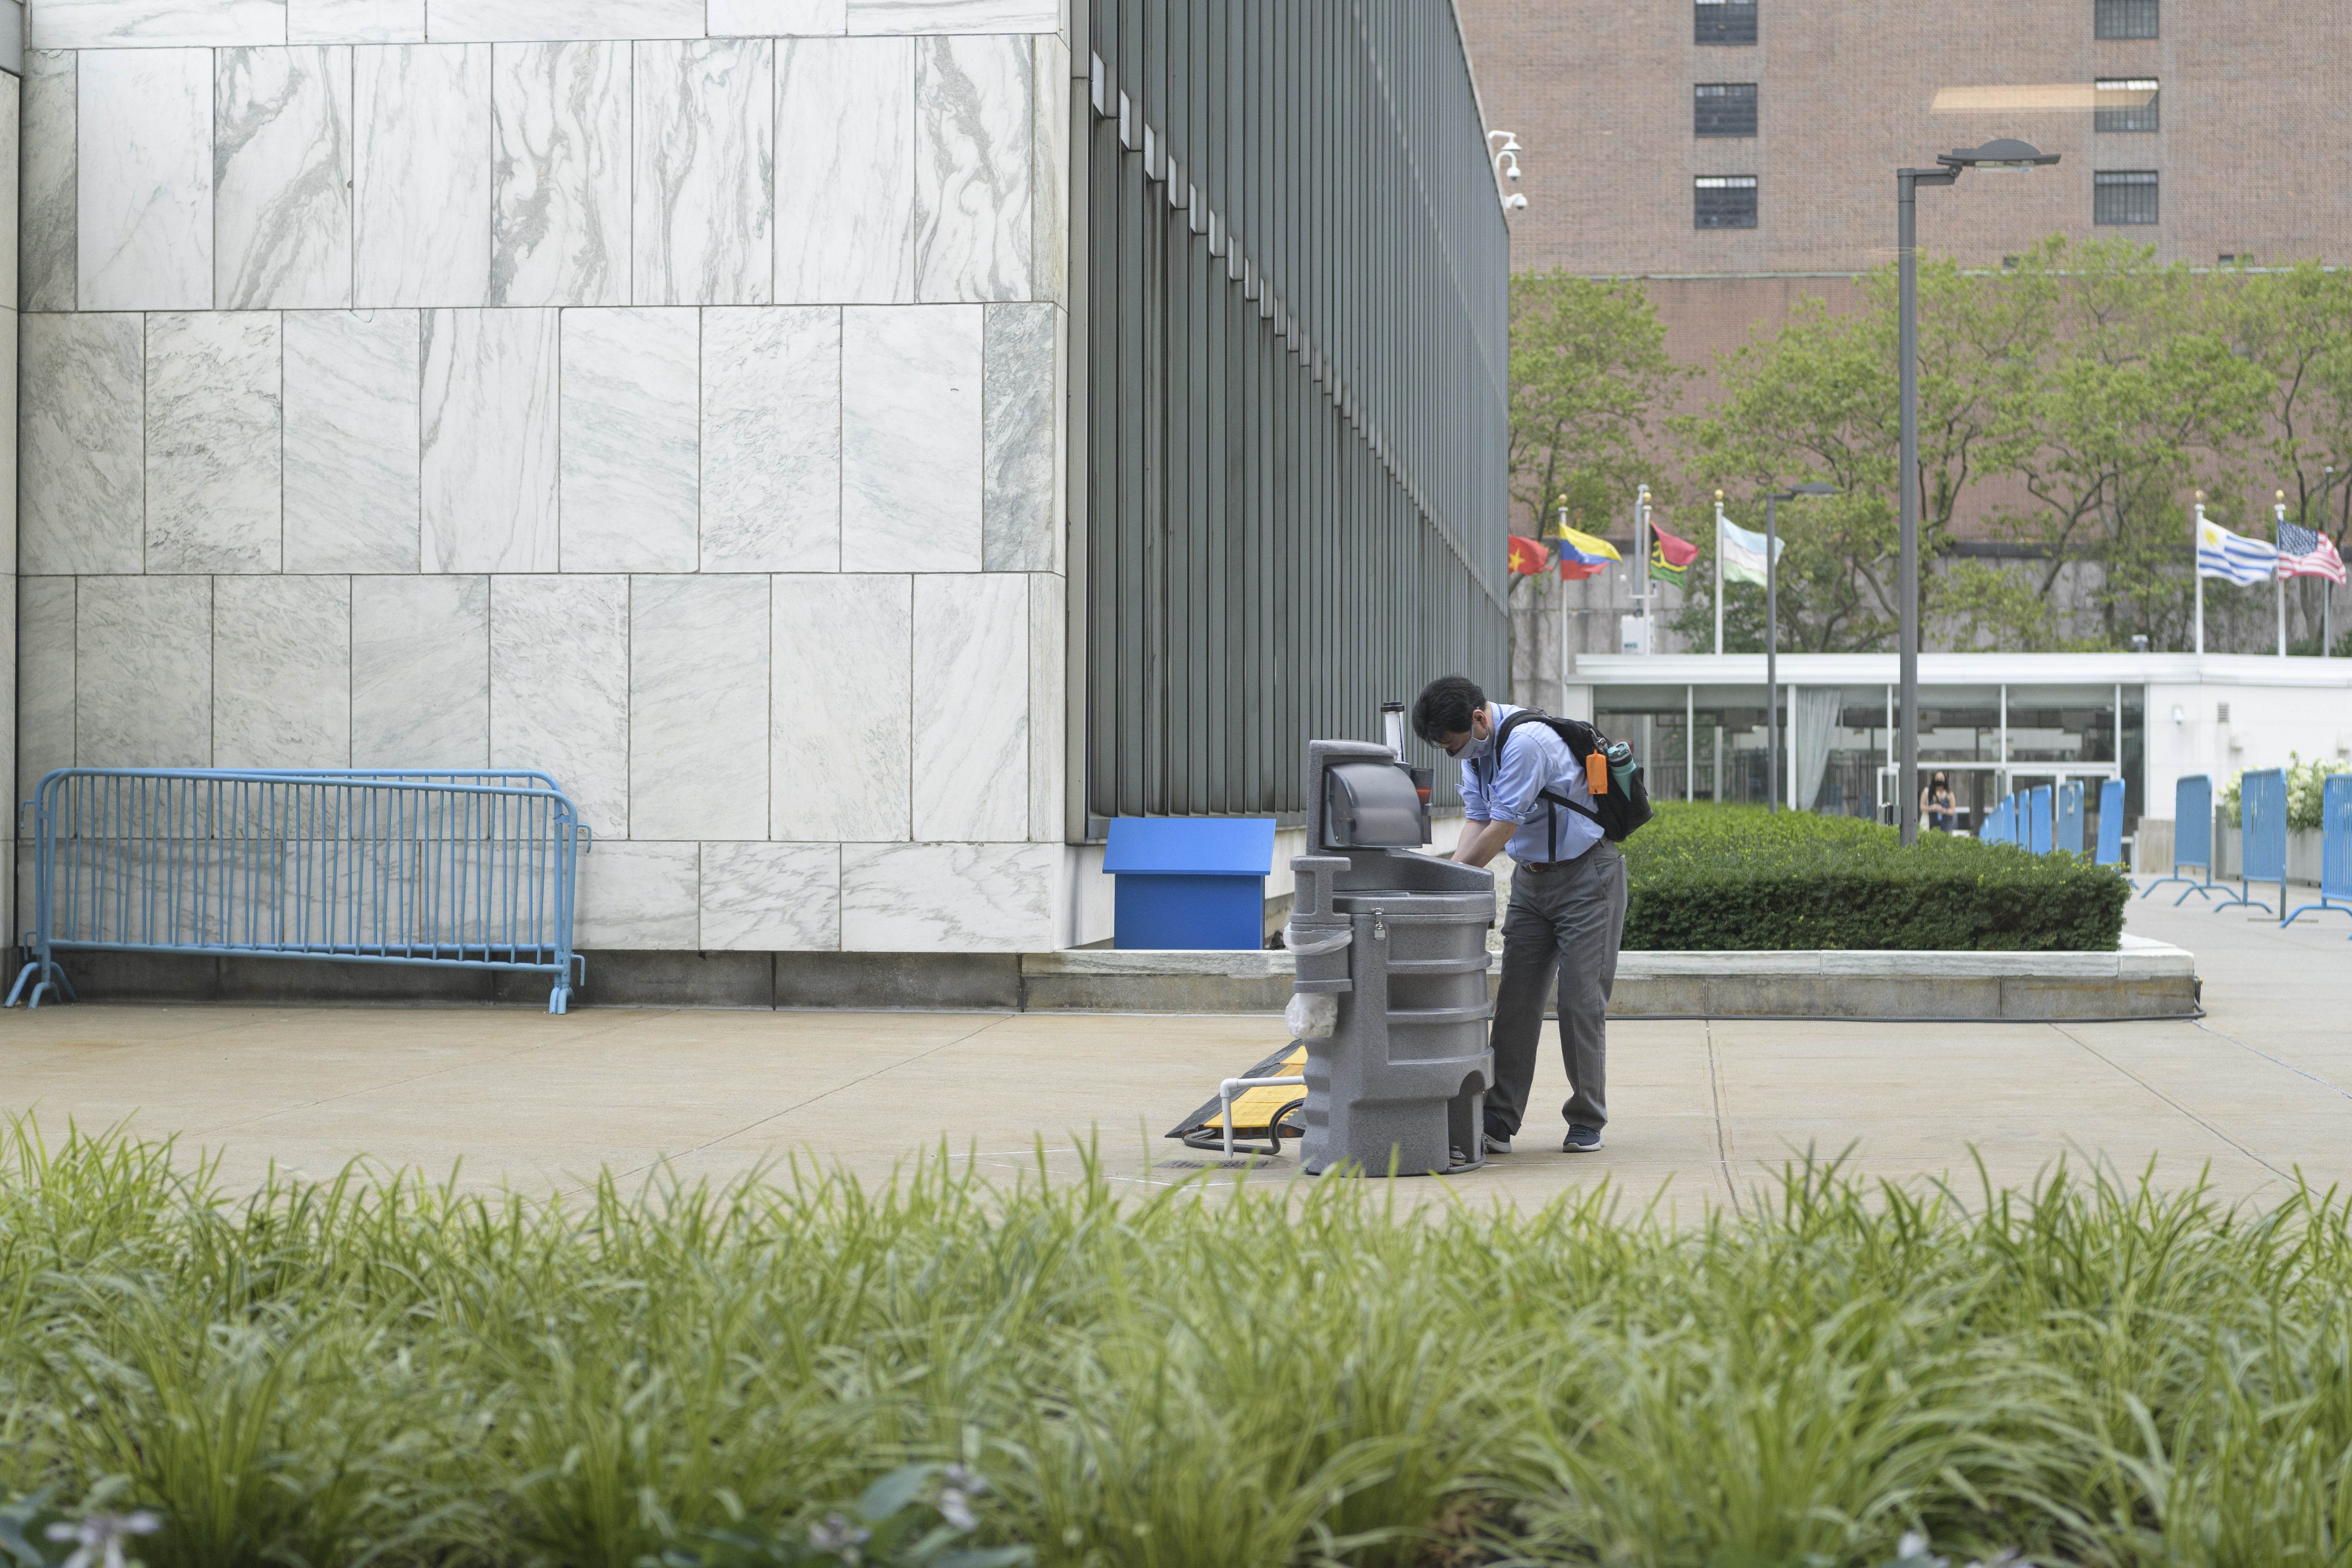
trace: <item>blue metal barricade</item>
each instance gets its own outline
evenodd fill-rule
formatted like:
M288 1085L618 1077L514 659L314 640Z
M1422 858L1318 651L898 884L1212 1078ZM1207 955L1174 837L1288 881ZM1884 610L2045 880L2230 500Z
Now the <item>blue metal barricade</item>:
M530 770L238 770L69 768L45 776L33 801L36 860L34 927L24 938L33 957L15 981L5 1005L73 989L55 961L58 952L103 951L290 958L546 973L553 978L548 1011L561 1015L584 977L584 960L572 949L578 857L591 842L572 802L547 774Z
M2320 898L2317 903L2305 904L2283 916L2281 925L2290 924L2303 913L2335 911L2352 915L2352 773L2328 775L2323 782Z
M2176 901L2176 907L2192 894L2210 897L2215 887L2211 879L2213 831L2212 784L2207 775L2188 775L2177 781L2172 874L2152 879L2141 894L2144 899L2163 884L2179 881L2186 887ZM2202 881L2179 875L2184 866L2204 872Z
M2027 821L2024 842L2031 851L2037 854L2049 853L2053 847L2053 812L2052 791L2047 785L2029 791L2024 797Z
M2061 783L2055 790L2053 847L2080 857L2084 853L2084 785L2079 782Z
M2125 813L2125 784L2119 778L2103 781L2099 797L2095 864L2120 866L2124 864L2121 830Z
M2241 775L2240 799L2241 834L2241 892L2216 904L2214 910L2241 906L2272 910L2270 903L2250 899L2252 880L2277 881L2281 889L2280 909L2284 910L2285 888L2286 789L2283 769L2250 770Z

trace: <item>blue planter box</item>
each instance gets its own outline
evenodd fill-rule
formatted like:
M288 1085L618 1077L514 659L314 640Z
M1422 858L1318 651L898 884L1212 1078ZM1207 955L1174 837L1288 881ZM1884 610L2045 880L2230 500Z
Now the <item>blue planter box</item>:
M1198 818L1119 818L1109 824L1104 871L1116 877L1114 946L1120 949L1256 950L1264 945L1265 882L1272 865L1276 825L1273 819Z

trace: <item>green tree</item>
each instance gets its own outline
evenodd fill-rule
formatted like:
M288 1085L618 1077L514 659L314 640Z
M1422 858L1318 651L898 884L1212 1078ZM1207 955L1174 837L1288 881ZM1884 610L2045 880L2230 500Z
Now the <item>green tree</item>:
M1573 524L1591 531L1603 531L1612 517L1629 508L1636 484L1650 482L1655 495L1663 489L1656 462L1643 450L1654 419L1670 407L1691 372L1666 354L1664 325L1639 283L1549 273L1515 276L1511 281L1509 459L1511 498L1540 527L1565 500Z

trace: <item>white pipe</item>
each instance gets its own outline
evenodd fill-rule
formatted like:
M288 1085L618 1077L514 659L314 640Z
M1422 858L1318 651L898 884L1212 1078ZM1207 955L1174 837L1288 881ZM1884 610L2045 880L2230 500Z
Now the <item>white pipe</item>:
M1288 1076L1264 1078L1231 1078L1221 1081L1219 1093L1223 1128L1224 1154L1229 1157L1234 1153L1233 1098L1237 1090L1263 1087L1305 1086L1305 1077Z

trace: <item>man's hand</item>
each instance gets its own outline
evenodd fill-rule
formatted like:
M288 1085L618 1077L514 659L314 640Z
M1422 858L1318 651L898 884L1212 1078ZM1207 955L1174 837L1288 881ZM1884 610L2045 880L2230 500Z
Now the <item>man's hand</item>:
M1453 858L1456 862L1483 867L1500 852L1517 830L1517 825L1504 821L1477 821L1466 820Z

